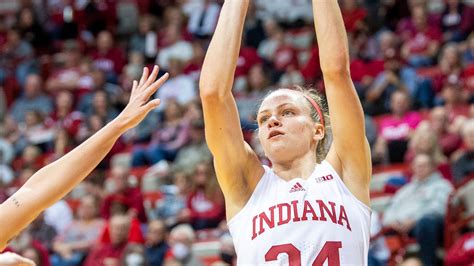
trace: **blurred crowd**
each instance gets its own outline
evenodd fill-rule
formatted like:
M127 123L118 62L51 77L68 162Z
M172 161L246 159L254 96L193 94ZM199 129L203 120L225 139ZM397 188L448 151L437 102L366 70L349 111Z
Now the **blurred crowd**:
M95 171L68 196L48 209L26 230L11 243L10 249L34 260L39 265L227 265L235 263L235 254L225 220L224 200L213 171L212 158L204 139L204 126L198 88L200 70L223 0L22 0L0 2L0 203L10 195L41 167L64 155L113 119L127 105L132 82L140 77L143 67L159 64L161 73L168 72L171 77L156 95L163 103L136 128L126 133ZM371 147L374 166L406 164L409 169L404 176L390 180L390 192L395 195L384 213L373 214L373 235L385 227L414 238L420 247L417 259L410 258L405 262L436 266L436 250L442 246L443 223L449 194L457 187L474 178L474 0L339 0L349 39L352 78L366 115L366 134ZM314 32L310 0L252 0L246 21L233 89L245 138L265 164L269 164L254 133L257 128L255 117L260 100L271 90L296 84L309 86L325 91L319 64L318 45ZM466 265L474 262L474 245L454 245L455 251L445 249L447 265ZM369 265L386 265L391 253L379 237L371 246ZM474 236L468 235L460 240L474 242Z

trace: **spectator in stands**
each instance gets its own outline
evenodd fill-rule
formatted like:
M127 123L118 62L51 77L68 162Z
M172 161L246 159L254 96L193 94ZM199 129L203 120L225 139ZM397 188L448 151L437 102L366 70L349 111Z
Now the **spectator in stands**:
M263 24L263 28L265 31L266 38L259 43L258 49L258 53L261 58L271 62L275 53L281 42L282 38L285 39L285 33L282 28L278 25L277 21L269 17Z
M186 203L190 213L190 222L194 229L197 230L208 228L216 228L224 217L224 201L222 193L218 186L217 181L211 166L208 162L199 164L198 164L192 177L192 186Z
M138 148L133 151L132 158L132 166L142 166L147 164L152 165L162 160L173 161L175 158L179 149L183 147L189 140L189 121L183 119L184 110L182 108L175 100L169 99L165 107L163 120L156 130L151 142L146 148Z
M405 83L406 77L402 72L402 64L399 58L398 58L395 50L390 50L385 53L384 71L378 74L372 84L367 90L365 94L365 110L370 115L377 115L389 112L390 111L391 99L393 93L398 90L409 91Z
M445 266L455 266L472 265L474 262L474 244L473 246L474 240L474 232L469 232L464 234L451 246L447 252L445 259Z
M169 244L170 242L170 249L165 258L164 265L171 265L194 266L201 266L203 265L199 258L195 255L192 249L192 246L196 238L195 232L190 225L186 224L182 224L173 228L170 233Z
M165 256L168 251L169 247L166 241L167 233L165 222L161 220L151 220L148 225L148 231L146 237L146 250L145 248L146 259L149 265L163 265L164 260Z
M433 74L431 74L431 78L432 88L435 94L439 94L446 83L458 83L461 79L462 70L461 57L459 50L458 45L454 43L446 43L443 47L438 58L438 64L434 68Z
M48 127L64 128L72 137L76 137L76 136L83 121L83 114L73 109L74 105L74 101L73 94L68 91L60 91L56 96L55 102L56 104L56 109L45 122Z
M205 39L210 37L214 31L220 11L220 5L214 0L203 0L198 7L193 10L190 14L188 25L188 31L192 34L197 38Z
M130 218L125 215L116 215L110 218L110 243L100 244L98 243L92 247L92 249L87 258L84 264L85 266L106 265L120 265L120 260L124 253L125 249L127 245L127 241L130 228Z
M456 118L456 117L461 115L466 116L468 112L468 108L469 92L463 89L461 85L458 77L453 75L446 81L441 91L438 96L437 100L450 112L452 118Z
M143 266L152 265L154 264L149 264L145 254L145 248L144 246L140 244L133 243L128 245L127 246L122 257L122 260L120 265L127 266Z
M341 10L346 30L348 33L352 33L358 30L364 29L366 27L365 20L368 14L364 7L359 6L360 1L354 0L343 0L342 3Z
M189 174L193 171L198 164L209 161L213 158L205 141L204 130L204 122L201 120L195 120L191 122L190 137L190 143L185 146L178 151L177 155L172 167L176 171L183 171Z
M190 187L190 179L189 175L183 172L176 171L173 175L173 183L170 185L162 185L160 188L161 193L163 194L163 198L157 203L156 208L153 212L153 214L156 218L164 220L166 225L169 227L171 227L182 222L185 222L189 220L189 211L186 207L187 203L186 201L189 193Z
M450 0L446 1L446 5L441 16L441 24L443 32L443 39L446 41L461 41L466 37L461 26L466 18L467 12L463 12L466 7L462 1L456 0Z
M461 146L462 140L460 136L449 127L454 120L455 119L450 118L446 108L442 106L439 106L432 109L430 113L429 120L422 123L428 123L427 127L436 132L443 154L448 157Z
M54 240L53 249L55 253L52 257L52 266L66 266L64 265L75 266L80 265L85 258L91 247L97 240L100 231L104 225L103 220L98 217L98 199L91 195L87 195L80 200L80 204L77 211L77 218L73 220L61 234Z
M102 203L101 212L102 217L106 219L110 218L113 213L113 209L116 204L125 205L127 213L131 218L136 218L142 223L146 223L147 219L143 203L143 196L140 190L141 189L130 187L128 183L128 179L130 175L129 169L123 166L117 165L112 168L112 175L110 179L113 183L113 192L105 197Z
M422 266L424 265L420 259L418 257L410 256L410 257L403 259L399 266Z
M420 123L416 129L415 129L413 134L409 141L408 145L408 149L405 155L405 162L408 163L413 161L414 157L419 154L424 154L428 155L434 159L435 165L443 164L447 163L447 159L442 152L436 132L431 129L428 123Z
M96 50L92 51L91 56L94 66L99 69L106 73L107 81L113 82L117 82L118 76L121 72L125 64L125 59L123 51L118 47L115 46L114 42L114 38L111 32L107 31L101 31L97 37Z
M92 104L89 109L85 112L85 115L89 117L95 115L97 116L107 123L109 122L117 116L119 112L112 106L108 95L106 91L102 90L99 90L94 92L92 100Z
M36 146L32 145L27 145L23 150L20 158L17 160L13 162L13 167L15 171L19 171L21 169L29 168L38 169L42 167L43 163L40 158L41 154L41 150Z
M156 94L156 97L162 100L164 104L157 109L161 111L166 108L169 103L173 100L177 101L181 105L185 105L192 101L196 99L197 95L196 90L197 92L196 84L190 76L183 73L184 67L185 62L178 58L170 57L168 63L168 72L170 76L168 80L160 89Z
M25 84L23 90L23 95L15 100L10 110L10 115L14 118L16 122L23 122L25 118L25 113L28 111L36 111L40 112L43 116L47 116L52 112L53 108L53 104L51 98L42 92L43 88L43 83L42 79L39 75L35 74L31 74L26 77Z
M12 77L16 79L17 83L23 86L27 76L30 74L37 72L36 62L34 58L34 50L30 43L29 43L21 37L20 29L16 28L10 28L8 31L6 42L3 46L0 55L0 83L3 83L7 77Z
M442 242L443 224L447 201L449 195L453 189L452 185L448 181L444 179L436 169L434 159L428 155L424 154L419 154L414 159L412 165L413 174L412 181L401 188L394 196L384 214L383 221L384 225L390 227L403 234L408 234L414 236L420 246L420 256L424 265L436 265L436 249Z
M68 40L63 43L61 53L56 54L56 58L60 61L59 63L49 76L49 77L46 81L46 90L50 92L56 92L62 90L68 90L72 92L79 88L79 82L81 74L79 67L82 54L78 42L74 40Z
M73 220L73 212L72 210L65 200L59 200L51 206L44 211L44 217L45 223L52 226L58 234L62 233Z
M236 265L236 254L234 246L232 236L228 233L224 233L219 239L219 245L220 243L219 252L219 260L211 264L213 266Z
M407 148L408 141L416 127L421 121L421 116L415 112L410 112L410 98L407 92L402 90L398 90L391 95L391 108L392 112L390 115L383 117L379 122L378 127L378 137L374 151L375 159L383 162L388 160L391 162L403 162L403 157Z
M45 52L49 51L50 38L46 32L42 25L36 16L32 7L22 7L18 13L17 18L18 27L21 33L22 38L30 43L34 48L40 52Z
M156 32L157 18L149 14L147 14L139 18L138 31L132 35L129 44L129 51L138 52L142 54L146 59L147 62L153 62L157 55L158 51L157 36Z
M41 243L48 251L48 252L53 250L53 240L57 234L56 230L51 226L45 223L44 216L44 214L40 214L28 227L27 231L29 235L31 235L32 239L37 241Z
M25 139L29 144L35 145L39 147L44 151L49 151L55 136L55 128L49 128L45 125L43 116L40 112L36 111L27 111L25 114L25 118L24 123L19 123L19 127L20 133Z
M454 178L454 182L457 183L461 182L466 177L474 173L474 119L468 119L464 124L462 131L462 135L465 148L461 156L454 161L452 165L453 176Z
M236 97L236 102L238 110L240 115L242 127L245 129L256 129L256 116L258 105L260 101L270 90L271 81L269 76L270 74L267 68L265 68L263 64L254 64L250 69L247 75L246 82L244 90L241 91L241 95Z
M437 55L442 37L440 30L436 25L430 24L428 19L428 15L425 3L413 4L410 10L413 27L408 29L407 32L408 39L405 40L401 49L402 57L411 65L416 68L424 66L430 66L433 62L434 56Z
M182 39L179 26L174 24L171 24L166 27L164 39L166 40L167 44L164 48L159 51L156 61L163 69L168 70L170 66L169 63L171 58L179 59L181 61L185 63L191 59L193 55L193 49L191 43L187 41Z
M462 60L465 65L470 65L468 64L474 63L474 32L472 32L468 37L466 41L466 46L465 51L464 51L462 56Z

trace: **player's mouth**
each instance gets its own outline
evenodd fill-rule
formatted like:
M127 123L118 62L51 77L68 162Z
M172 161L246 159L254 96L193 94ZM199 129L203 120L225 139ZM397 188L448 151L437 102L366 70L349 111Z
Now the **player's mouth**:
M280 131L276 130L274 130L270 132L268 136L268 139L271 139L279 136L284 135L284 133Z

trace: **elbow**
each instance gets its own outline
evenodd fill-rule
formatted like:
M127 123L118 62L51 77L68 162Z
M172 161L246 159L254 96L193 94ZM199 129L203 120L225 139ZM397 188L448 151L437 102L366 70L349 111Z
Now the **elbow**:
M199 94L202 102L213 102L218 101L223 99L225 95L218 87L202 86L200 86L200 89Z

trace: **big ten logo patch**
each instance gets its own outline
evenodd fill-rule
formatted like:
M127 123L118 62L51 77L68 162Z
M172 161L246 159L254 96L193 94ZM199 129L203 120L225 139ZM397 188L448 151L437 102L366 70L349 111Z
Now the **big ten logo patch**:
M317 177L315 179L317 183L319 183L332 180L333 178L333 177L330 173L329 175Z

